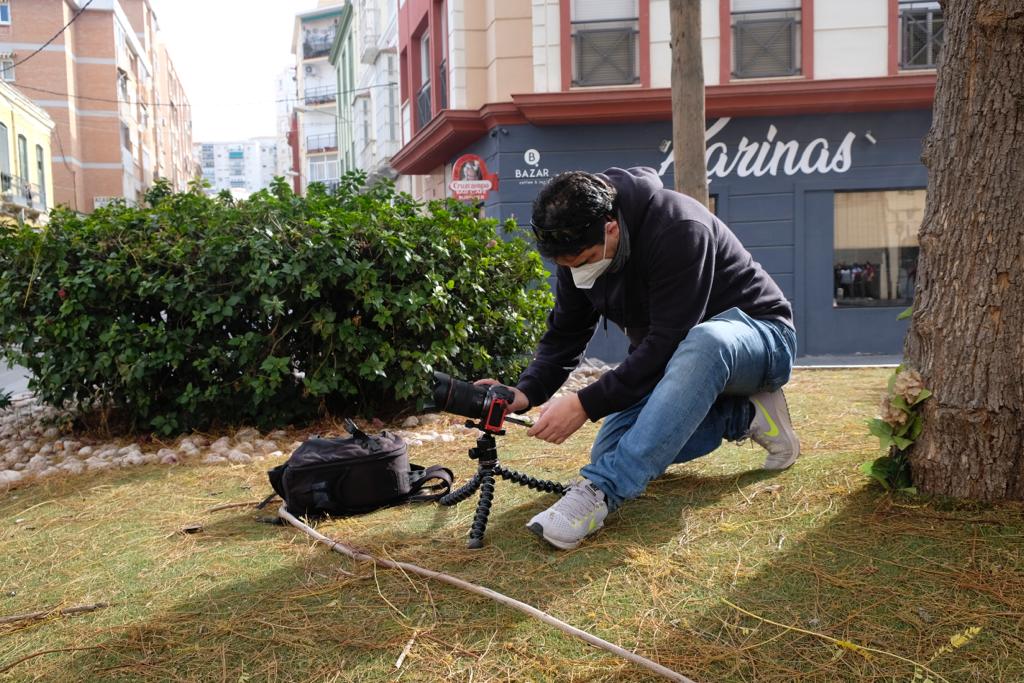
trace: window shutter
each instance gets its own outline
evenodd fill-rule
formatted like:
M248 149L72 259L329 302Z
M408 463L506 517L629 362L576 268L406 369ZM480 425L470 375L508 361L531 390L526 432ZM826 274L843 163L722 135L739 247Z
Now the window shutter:
M799 73L798 63L795 58L797 53L797 39L798 23L792 18L752 18L758 15L752 15L751 19L736 20L734 25L735 59L735 70L737 75L743 77L762 77L791 75Z
M636 34L632 27L626 28L607 28L577 31L576 38L577 81L582 85L610 85L632 83L637 80L636 65Z

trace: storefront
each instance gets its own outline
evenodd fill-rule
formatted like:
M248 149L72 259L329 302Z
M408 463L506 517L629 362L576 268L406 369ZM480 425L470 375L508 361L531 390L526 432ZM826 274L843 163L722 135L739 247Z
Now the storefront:
M924 211L926 171L919 158L932 114L925 110L710 119L706 132L709 187L715 213L731 227L758 262L775 278L793 304L802 355L900 353L908 322L895 319L911 302L916 273L917 235ZM542 184L562 170L599 171L611 166L649 166L658 170L669 188L673 183L670 122L569 126L501 125L461 152L478 154L500 182L485 202L487 215L528 224L531 202ZM609 327L607 334L599 327L589 353L608 360L621 360L627 343L621 333Z

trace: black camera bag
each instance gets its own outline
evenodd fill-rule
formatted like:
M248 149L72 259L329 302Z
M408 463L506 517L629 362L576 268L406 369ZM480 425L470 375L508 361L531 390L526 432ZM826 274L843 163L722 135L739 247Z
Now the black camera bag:
M449 492L454 474L448 469L440 466L422 467L408 462L406 442L400 437L385 431L375 436L369 435L358 429L350 420L346 420L346 428L352 436L345 438L311 438L302 443L283 464L269 471L268 476L273 489L285 502L289 511L294 515L312 517L328 515L344 516L366 513L381 508L406 502L435 500ZM439 480L428 486L427 481Z

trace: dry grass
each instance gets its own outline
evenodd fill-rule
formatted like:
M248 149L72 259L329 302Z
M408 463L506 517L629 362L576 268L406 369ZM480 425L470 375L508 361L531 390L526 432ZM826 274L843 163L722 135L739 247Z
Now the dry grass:
M868 487L856 467L877 451L862 422L873 413L887 373L881 370L799 371L787 393L806 451L794 469L774 476L758 471L761 455L754 446L729 447L694 463L673 468L641 497L610 518L604 531L575 552L556 552L542 546L522 525L552 499L500 481L485 550L464 549L473 502L446 509L427 505L320 524L321 531L375 554L446 571L509 594L701 681L913 681L916 661L948 681L1024 681L1024 549L1019 507L980 508L885 497ZM231 467L145 468L28 487L0 498L0 616L105 601L112 606L92 613L0 627L0 669L34 653L48 651L0 674L15 680L247 681L641 681L651 675L499 605L433 582L346 561L291 529L257 523L251 509L206 510L219 504L259 499L268 488L261 465ZM518 429L500 443L505 464L542 477L567 478L585 461L594 428L589 426L560 448L529 440ZM473 439L415 448L414 462L449 464L463 480L475 467L464 455ZM973 626L982 629L958 648L942 647ZM416 637L400 670L394 664L415 631ZM205 526L200 534L175 533L189 522Z

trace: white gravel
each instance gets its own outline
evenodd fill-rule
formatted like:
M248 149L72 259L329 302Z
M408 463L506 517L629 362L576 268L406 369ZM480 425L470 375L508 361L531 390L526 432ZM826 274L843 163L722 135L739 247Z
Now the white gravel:
M0 413L0 493L24 484L53 477L66 477L91 472L119 469L148 464L175 466L184 464L241 465L266 459L278 462L302 443L285 431L277 430L264 434L253 428L241 428L232 436L224 436L212 441L200 434L186 435L169 444L127 443L123 440L100 443L82 443L63 430L61 415L56 409L35 403L31 398L22 398ZM462 418L454 415L426 414L407 418L393 432L403 437L412 449L428 444L475 439L478 431L464 426ZM556 396L585 387L612 367L588 359L572 374Z

